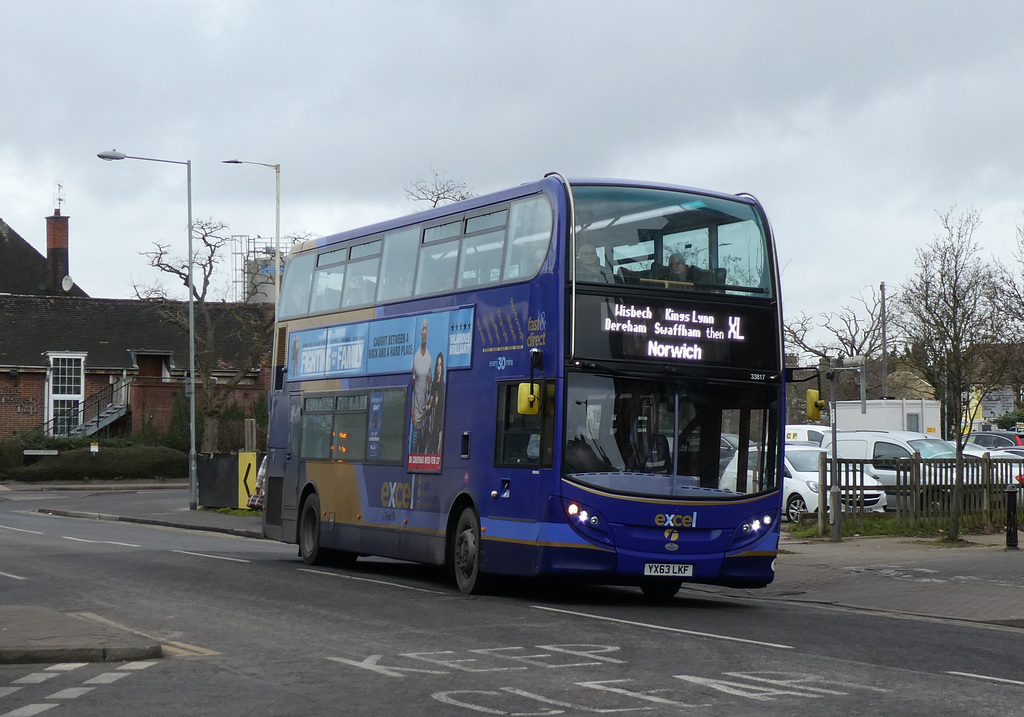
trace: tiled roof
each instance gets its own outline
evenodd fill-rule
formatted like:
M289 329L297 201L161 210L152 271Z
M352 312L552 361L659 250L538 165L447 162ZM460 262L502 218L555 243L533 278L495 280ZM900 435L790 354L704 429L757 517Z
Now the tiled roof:
M48 264L45 257L0 218L0 266L4 267L0 275L0 294L37 295L57 294L83 297L88 295L75 284L67 295L59 288L52 292L48 285Z
M63 296L22 296L0 295L0 370L38 368L46 366L45 352L87 352L86 368L96 370L132 371L135 367L131 352L170 355L175 372L186 370L188 363L188 335L161 314L162 302ZM227 370L247 352L247 337L225 328L237 312L257 314L269 309L261 305L214 303L206 305L218 327L212 332L217 343L217 361L213 364ZM196 318L196 337L203 335L204 321L197 307ZM197 342L197 352L203 350Z

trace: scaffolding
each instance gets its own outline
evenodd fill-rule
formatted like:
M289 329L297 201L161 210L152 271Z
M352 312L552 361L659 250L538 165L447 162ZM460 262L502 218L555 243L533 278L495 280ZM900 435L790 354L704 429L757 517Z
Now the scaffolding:
M248 235L232 235L231 300L235 302L262 303L274 303L274 244L272 239L267 239L260 236L252 237Z

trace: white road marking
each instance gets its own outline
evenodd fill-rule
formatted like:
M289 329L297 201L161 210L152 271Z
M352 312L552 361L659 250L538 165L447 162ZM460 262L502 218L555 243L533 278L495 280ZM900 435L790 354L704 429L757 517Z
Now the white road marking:
M73 688L68 688L47 696L45 699L60 700L75 699L95 689L95 687L77 687Z
M68 536L61 536L65 539L78 542L97 544L107 544L128 547L142 547L139 545L114 541L96 540L92 540L79 538Z
M342 574L305 568L298 568L299 571L315 574L346 579L349 580L380 584L403 589L437 595L447 595L447 592L425 589L382 580Z
M27 533L37 535L43 535L42 531L37 531L25 529L17 528L9 526L0 525L0 529L8 530L11 531Z
M249 563L252 562L248 560L215 555L181 550L172 550L171 552L188 555L215 559L243 563Z
M23 687L0 687L0 698L5 697L16 692Z
M27 578L4 572L0 571L0 575L5 577L17 580L27 580Z
M749 639L690 630L605 616L544 606L533 605L532 608L547 611L591 619L680 634L685 634L700 637L781 649L794 649L793 646Z
M138 661L127 663L116 669L120 670L137 671L145 669L157 663L154 659L149 661Z
M12 684L39 684L53 678L57 677L58 673L35 672L37 673L31 673L19 679L12 681Z
M32 717L52 708L59 706L59 703L52 703L48 704L31 704L0 715L0 717Z
M973 678L990 681L1009 684L1024 686L1024 681L1013 680L1009 679L971 673L952 671L947 671L947 674Z
M130 675L126 672L109 672L107 673L102 673L82 683L85 685L96 684L110 684Z
M83 662L78 662L74 663L58 663L46 668L46 671L65 672L73 670L88 664Z

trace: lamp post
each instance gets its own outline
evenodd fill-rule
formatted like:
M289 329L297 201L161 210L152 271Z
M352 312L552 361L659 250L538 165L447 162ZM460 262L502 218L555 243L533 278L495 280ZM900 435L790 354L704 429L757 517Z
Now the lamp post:
M232 160L223 160L222 163L233 164L249 164L272 168L275 172L275 233L274 256L274 330L272 342L272 380L271 393L276 389L277 381L277 321L280 297L280 282L281 268L280 245L280 164L272 164L234 159Z
M189 422L190 440L189 463L189 503L191 511L197 509L198 504L197 456L196 445L196 410L195 406L196 386L195 361L195 330L193 266L194 262L193 245L191 160L181 161L131 156L115 150L98 153L98 157L107 161L130 159L184 165L187 171L188 250L188 287L189 379L187 386L189 395Z

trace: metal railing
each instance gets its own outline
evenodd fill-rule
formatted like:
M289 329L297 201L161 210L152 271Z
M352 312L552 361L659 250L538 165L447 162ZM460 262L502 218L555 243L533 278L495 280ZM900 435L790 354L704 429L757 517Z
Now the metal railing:
M125 377L93 394L76 407L56 412L54 416L42 426L43 433L55 437L71 437L92 435L127 412L130 394L131 377Z

